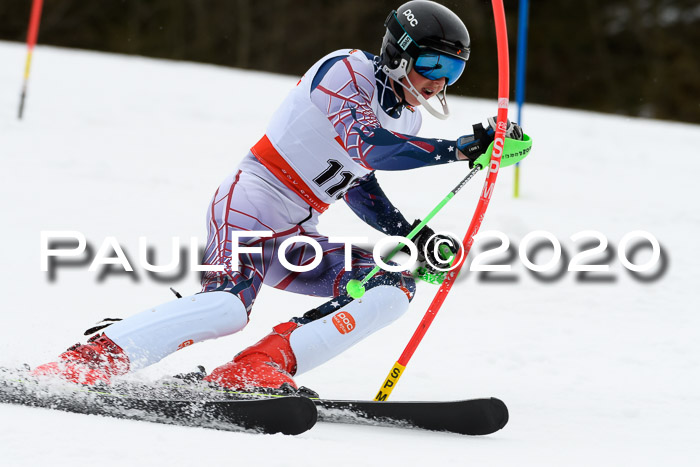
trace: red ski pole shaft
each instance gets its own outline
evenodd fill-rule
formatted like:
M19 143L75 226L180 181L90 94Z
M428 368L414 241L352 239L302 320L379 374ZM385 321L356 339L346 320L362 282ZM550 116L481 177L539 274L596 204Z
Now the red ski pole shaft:
M498 91L498 103L497 126L494 138L494 144L487 177L476 209L466 234L462 242L463 253L453 270L448 273L445 280L436 294L422 320L399 359L392 368L376 396L374 400L383 401L388 398L398 382L411 358L422 340L449 293L461 268L464 263L473 244L474 238L481 225L495 186L504 147L509 95L509 62L506 23L503 0L492 0L497 41L499 78Z
M28 31L27 38L27 54L26 58L22 89L18 114L18 118L21 119L23 115L24 106L26 95L28 82L30 73L31 63L34 47L36 44L38 35L40 20L43 4L43 0L33 0Z

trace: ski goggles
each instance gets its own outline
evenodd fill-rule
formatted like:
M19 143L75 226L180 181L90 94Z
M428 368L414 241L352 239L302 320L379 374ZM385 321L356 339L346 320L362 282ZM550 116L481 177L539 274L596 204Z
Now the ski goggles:
M420 55L414 60L413 68L417 73L426 78L432 80L437 80L443 78L447 78L447 85L452 85L457 81L464 71L466 63L464 60L444 54L434 53L425 53Z

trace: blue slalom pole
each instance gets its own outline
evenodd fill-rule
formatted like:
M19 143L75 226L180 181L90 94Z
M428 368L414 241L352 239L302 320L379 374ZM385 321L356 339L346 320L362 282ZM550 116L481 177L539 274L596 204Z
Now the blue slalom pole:
M526 79L525 74L526 66L528 21L529 11L529 0L520 0L519 4L518 27L517 52L516 77L516 87L517 117L517 122L522 126L522 108L524 100ZM519 193L520 163L517 163L515 167L514 190L514 197L518 199Z

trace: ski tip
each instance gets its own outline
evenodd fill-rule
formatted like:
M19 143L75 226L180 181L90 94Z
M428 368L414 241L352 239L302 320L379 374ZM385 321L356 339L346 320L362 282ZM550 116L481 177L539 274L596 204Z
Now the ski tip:
M451 419L451 423L446 425L446 431L467 435L475 436L479 436L492 434L504 428L509 420L509 412L505 403L501 400L494 397L489 398L465 400L455 402L455 407L459 406L458 413L455 417Z
M505 403L501 400L497 398L491 397L490 401L493 407L493 422L494 432L500 430L505 427L509 420L509 412L507 407Z
M273 399L276 406L275 410L280 416L274 416L266 423L256 427L261 433L272 434L281 433L287 435L297 435L305 432L309 430L316 424L318 416L317 410L315 405L310 399L303 397L290 396L277 399Z
M297 417L295 422L291 428L290 432L286 432L283 430L279 431L285 434L294 435L303 433L314 427L318 419L317 409L313 401L305 397L295 397L300 400L295 404Z

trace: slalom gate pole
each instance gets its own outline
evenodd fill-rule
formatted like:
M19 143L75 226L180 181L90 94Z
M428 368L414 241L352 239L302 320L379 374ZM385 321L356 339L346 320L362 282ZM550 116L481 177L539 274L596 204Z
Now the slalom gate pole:
M43 4L43 0L33 0L28 31L27 38L27 55L25 65L24 76L18 114L18 119L22 119L30 71L33 51L37 40L41 15Z
M443 200L404 238L410 240L442 209L482 167L477 164ZM346 289L349 295L353 298L360 298L364 293L364 284L368 281L382 269L377 265L361 280L352 280L347 284ZM384 260L389 261L405 244L399 243Z
M526 79L525 75L527 50L529 0L519 0L518 23L517 57L516 64L516 91L517 113L517 123L522 125L522 109L524 101ZM518 198L520 189L520 163L515 164L514 183L514 190L513 194L514 198Z
M480 227L494 189L504 147L509 95L509 64L507 35L505 14L503 0L492 0L492 4L497 40L498 62L499 77L498 82L498 103L497 126L488 173L481 196L467 232L462 242L464 253L456 263L454 269L449 272L404 351L389 373L374 400L379 401L384 401L388 398L398 382L415 351L430 326L452 287L461 267L464 263L473 243L474 238Z

